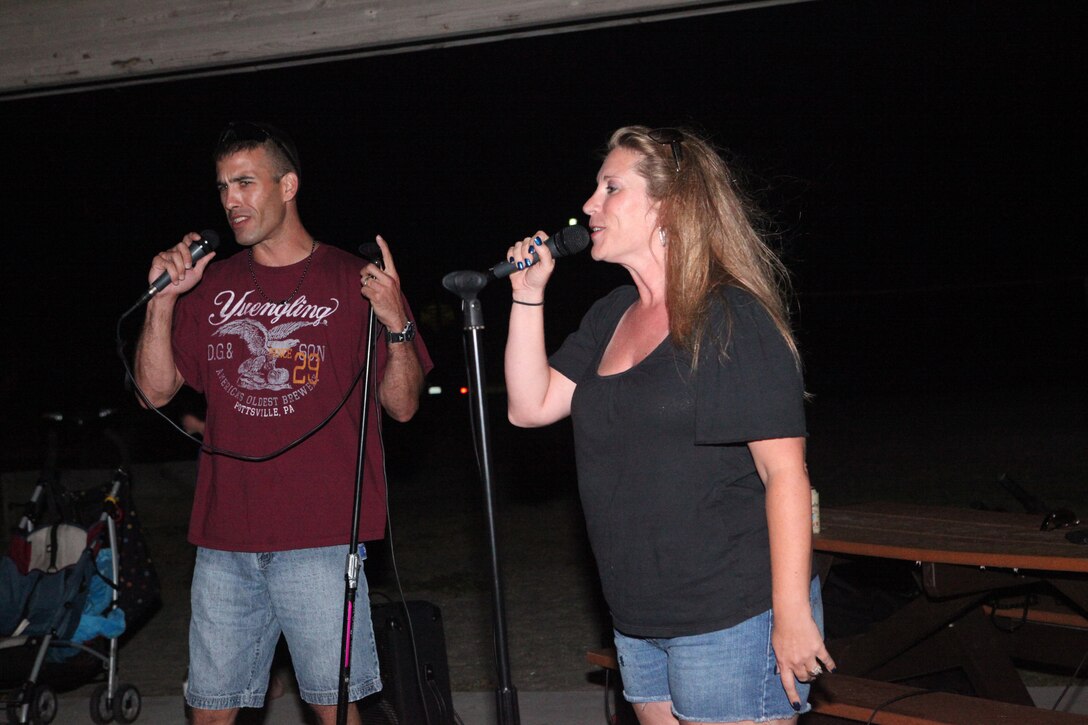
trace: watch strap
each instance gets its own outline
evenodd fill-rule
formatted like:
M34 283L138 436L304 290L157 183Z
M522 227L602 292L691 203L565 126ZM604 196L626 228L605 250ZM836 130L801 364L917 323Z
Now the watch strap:
M386 342L392 344L405 342L414 340L415 334L415 324L412 320L408 320L403 330L399 332L386 331Z

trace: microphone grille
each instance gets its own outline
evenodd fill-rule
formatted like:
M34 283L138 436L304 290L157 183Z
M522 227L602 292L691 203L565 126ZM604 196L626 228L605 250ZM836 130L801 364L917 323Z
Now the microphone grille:
M559 257L567 256L579 253L587 247L590 241L588 230L584 227L580 225L570 225L557 232L552 238L555 244L555 255Z
M216 250L221 242L218 233L212 229L206 229L201 232L201 237L204 242L203 246L210 252Z
M468 299L474 299L477 293L485 287L489 280L486 274L474 271L456 271L445 275L442 280L442 285L446 290Z
M375 242L367 242L358 246L358 253L368 261L384 269L383 256L380 246Z

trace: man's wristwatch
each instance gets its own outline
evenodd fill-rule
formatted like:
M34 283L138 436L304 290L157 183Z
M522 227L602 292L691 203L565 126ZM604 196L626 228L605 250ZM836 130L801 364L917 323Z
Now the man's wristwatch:
M412 320L408 320L405 325L404 329L400 332L386 331L386 337L387 343L393 344L394 343L411 342L415 336L415 324Z

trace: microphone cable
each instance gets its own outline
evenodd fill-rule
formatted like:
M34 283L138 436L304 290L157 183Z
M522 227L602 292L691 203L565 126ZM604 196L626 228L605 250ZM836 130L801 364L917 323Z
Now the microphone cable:
M882 710L895 703L907 699L923 695L931 694L935 691L923 689L898 695L883 702L874 707L869 717L866 722L866 725L873 725L876 717Z
M139 305L129 309L119 317L115 331L116 351L124 369L127 380L131 382L138 397L147 409L152 410L183 436L198 444L200 450L210 455L221 455L245 462L264 462L275 458L301 444L326 426L348 401L366 369L365 363L355 375L344 396L331 412L312 428L291 442L267 454L253 455L213 446L190 434L158 408L152 404L136 380L125 353L125 345L122 335L122 323ZM376 335L380 335L385 326L379 325Z

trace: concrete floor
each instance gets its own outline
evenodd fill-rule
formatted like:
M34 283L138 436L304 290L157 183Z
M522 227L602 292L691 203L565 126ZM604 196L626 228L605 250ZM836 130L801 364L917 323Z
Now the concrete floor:
M518 692L518 701L521 725L606 725L603 691L599 692ZM263 711L249 711L244 719L245 725L298 725L305 722L305 712L296 696L290 694L271 702ZM453 695L455 713L465 725L497 723L494 692L460 692ZM137 722L149 725L187 725L181 697L145 697ZM88 711L89 703L85 696L72 693L62 697L54 725L84 725L90 722Z

